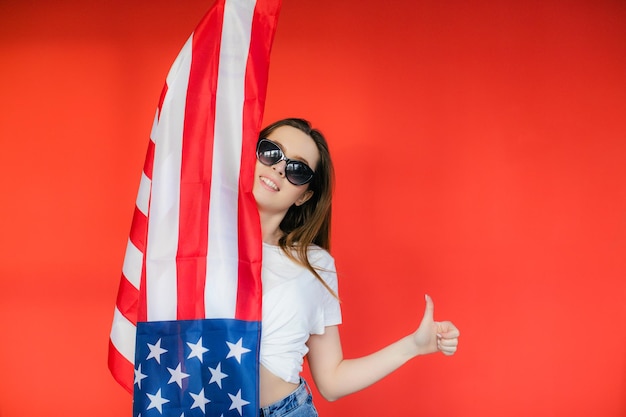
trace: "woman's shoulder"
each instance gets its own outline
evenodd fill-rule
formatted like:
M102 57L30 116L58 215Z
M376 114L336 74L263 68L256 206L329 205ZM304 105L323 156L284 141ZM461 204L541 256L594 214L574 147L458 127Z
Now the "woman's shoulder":
M332 255L325 249L321 247L314 244L309 245L307 250L310 262L314 266L334 266L334 259Z
M296 261L300 258L297 248L288 249L293 257L289 257L281 247L264 243L263 246L264 250L263 255L266 265L281 265L284 267L291 265L295 267L306 269L305 264ZM326 249L314 244L310 244L307 248L307 257L308 261L313 268L319 272L335 272L335 261L332 255Z

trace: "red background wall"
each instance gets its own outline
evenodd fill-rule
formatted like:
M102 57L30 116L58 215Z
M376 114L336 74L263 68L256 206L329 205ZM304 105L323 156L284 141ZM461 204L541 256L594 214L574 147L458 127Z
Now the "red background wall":
M316 397L321 415L524 416L626 416L626 3L612 0L467 2L297 0L284 2L273 52L266 120L295 115L309 118L328 135L338 174L332 249L338 264L345 325L341 327L346 357L366 354L413 330L421 317L425 291L434 297L436 318L453 320L462 330L462 344L455 358L434 356L416 359L379 384L332 404ZM0 298L0 417L52 415L130 416L131 397L113 381L106 366L106 353L115 297L141 169L158 96L171 62L209 5L209 1L8 1L0 2Z

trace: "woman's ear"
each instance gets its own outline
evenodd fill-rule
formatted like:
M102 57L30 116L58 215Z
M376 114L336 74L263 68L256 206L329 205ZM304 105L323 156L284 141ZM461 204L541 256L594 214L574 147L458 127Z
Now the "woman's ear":
M312 197L314 192L311 190L306 190L295 203L296 206L300 206L306 202Z

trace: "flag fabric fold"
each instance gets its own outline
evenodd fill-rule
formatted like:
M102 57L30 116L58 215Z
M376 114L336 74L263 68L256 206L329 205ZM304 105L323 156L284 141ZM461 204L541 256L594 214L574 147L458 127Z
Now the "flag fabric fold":
M270 53L281 0L217 0L187 41L170 69L158 104L140 184L122 271L109 343L109 366L115 379L133 395L133 416L201 416L256 416L258 412L258 361L261 325L261 236L256 204L252 195L255 144L261 125L267 85Z

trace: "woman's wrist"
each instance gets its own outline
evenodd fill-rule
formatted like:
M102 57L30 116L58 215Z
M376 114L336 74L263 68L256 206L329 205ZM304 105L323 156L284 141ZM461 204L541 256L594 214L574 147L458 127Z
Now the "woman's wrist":
M414 336L412 335L408 335L399 341L402 343L403 349L402 351L404 356L409 360L417 356L424 354L416 342Z

